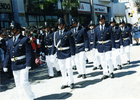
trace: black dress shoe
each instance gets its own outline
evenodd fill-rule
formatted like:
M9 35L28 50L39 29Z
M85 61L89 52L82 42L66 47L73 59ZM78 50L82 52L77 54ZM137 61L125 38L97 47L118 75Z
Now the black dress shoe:
M110 78L114 78L114 74L112 72L109 76Z
M108 76L107 75L103 75L101 78L101 80L108 78Z
M96 70L97 68L98 67L94 67L93 70Z
M61 72L59 71L57 71L57 76L61 76Z
M53 76L50 76L46 79L50 79L54 77Z
M74 87L74 83L72 83L71 85L70 83L70 88L73 89Z
M118 68L114 68L114 71L118 70L116 69Z
M82 78L85 79L86 77L85 73L84 75L83 73Z
M128 64L130 64L130 60L126 62L128 62Z
M88 58L86 61L86 64L88 64Z
M73 66L73 70L77 70L76 66Z
M99 69L102 70L103 69L101 65L99 65Z
M68 85L63 85L62 84L61 89L64 89L68 87Z
M80 73L77 77L77 78L81 78L82 76Z
M121 70L122 68L122 66L120 64L118 67L118 70Z

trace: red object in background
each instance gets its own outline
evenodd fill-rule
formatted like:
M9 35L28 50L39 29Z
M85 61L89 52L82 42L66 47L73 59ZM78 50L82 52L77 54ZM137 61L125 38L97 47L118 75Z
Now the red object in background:
M35 41L36 43L36 38L33 38L33 42L32 40L31 44L33 48L33 50L36 50L37 49L36 45Z
M36 65L38 65L38 66L44 63L38 58L36 58L35 61Z

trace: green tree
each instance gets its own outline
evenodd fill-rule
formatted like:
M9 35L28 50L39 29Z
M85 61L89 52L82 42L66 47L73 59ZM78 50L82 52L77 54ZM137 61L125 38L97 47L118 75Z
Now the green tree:
M64 13L64 18L67 24L68 22L69 17L68 19L69 12L72 16L77 15L78 11L77 10L80 5L80 1L78 0L65 0L63 1L61 0L62 4L61 6L62 10L63 15Z

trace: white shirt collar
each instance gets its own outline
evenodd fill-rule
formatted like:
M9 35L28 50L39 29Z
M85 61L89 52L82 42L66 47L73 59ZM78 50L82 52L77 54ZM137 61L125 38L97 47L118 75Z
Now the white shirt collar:
M105 26L105 24L104 24L101 26L100 24L100 31L102 27L103 25L103 30Z
M20 35L20 32L15 38L17 39L14 41L17 41ZM14 40L14 35L13 37L13 42Z
M60 32L61 31L62 31L62 35L63 33L65 29L65 28L62 30L59 30L59 34Z
M48 34L46 31L46 36L51 33L50 32L49 30Z

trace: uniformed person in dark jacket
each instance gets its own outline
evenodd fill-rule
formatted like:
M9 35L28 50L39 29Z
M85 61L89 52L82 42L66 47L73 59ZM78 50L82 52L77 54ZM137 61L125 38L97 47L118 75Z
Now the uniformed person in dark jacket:
M119 31L121 34L123 39L122 44L123 44L123 48L124 56L126 53L126 56L125 57L129 65L130 63L130 48L132 45L132 37L131 30L127 25L126 27L125 22L122 18L120 21L120 26Z
M74 87L74 83L73 72L71 62L71 57L75 55L75 43L74 45L73 35L71 31L67 31L65 28L65 20L63 18L59 18L58 21L58 28L59 30L54 33L54 42L52 52L52 54L54 54L54 50L55 50L57 54L58 62L61 72L62 76L62 83L63 81L62 85L63 84L61 88L62 89L66 88L69 85L72 90Z
M53 40L54 34L55 33L51 31L51 28L49 23L45 22L44 31L45 29L44 37L43 41L44 40L43 50L41 51L45 54L46 60L46 61L48 68L49 78L53 78L54 76L53 65L53 63L57 71L57 75L60 76L61 74L59 66L57 61L56 60L56 55L54 51L52 56L52 54L51 54L53 42L55 42ZM51 57L54 59L52 63L51 61Z
M86 56L85 52L87 52L89 47L89 43L88 39L87 30L85 28L81 27L79 22L77 18L73 17L71 20L72 22L72 26L75 27L71 29L72 34L73 32L73 36L75 43L75 58L72 59L75 59L76 66L79 74L77 78L83 77L81 78L85 79L86 77Z
M6 55L4 62L4 69L3 67L4 72L7 72L8 68L8 64L11 63L11 68L13 72L15 82L17 90L21 97L22 96L24 92L25 94L28 98L29 100L33 100L34 98L34 94L31 89L30 83L28 81L28 77L29 69L31 68L32 64L33 51L30 41L30 39L21 35L21 24L16 22L12 21L10 28L11 27L13 31L13 39L12 37L9 41L8 39L8 44L7 48Z
M95 23L91 20L89 24L90 25L88 25L90 30L87 32L89 41L89 51L91 56L92 54L92 60L94 64L93 65L93 70L96 70L97 68L98 67L101 71L102 68L100 64L100 60L97 49L98 48L94 49L93 45L94 46L93 44L94 40L94 35L95 35L94 31L95 27Z
M99 21L100 25L95 28L94 43L94 48L96 48L97 47L101 61L101 64L103 68L103 76L101 78L102 80L108 78L108 77L113 78L114 78L113 69L112 61L111 56L112 51L111 53L111 51L115 49L115 44L112 32L112 29L106 24L105 23L106 19L104 15L100 15L100 19Z
M110 27L112 28L112 32L114 37L115 43L115 49L116 50L112 51L112 59L114 67L114 70L120 69L118 70L122 69L122 68L121 64L122 66L121 59L121 51L123 46L122 45L122 36L118 29L120 28L116 26L116 22L114 18L112 16L110 22Z

